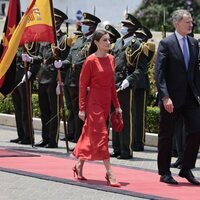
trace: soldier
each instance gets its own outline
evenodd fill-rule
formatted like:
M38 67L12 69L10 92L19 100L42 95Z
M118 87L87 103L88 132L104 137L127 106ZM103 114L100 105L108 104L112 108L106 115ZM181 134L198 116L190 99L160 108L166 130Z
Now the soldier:
M74 142L75 141L74 136L75 128L75 124L74 115L72 107L72 102L71 97L69 91L68 79L70 70L68 66L65 69L66 75L65 73L64 88L64 92L66 101L66 105L68 110L67 129L68 127L68 141ZM73 35L72 35L68 38L71 44L69 45L71 46L76 42L78 38L83 36L83 35L81 31L81 27L80 23L77 23L76 27L76 31L73 32ZM61 141L65 141L66 139L64 136L62 139L61 137Z
M148 61L147 57L144 53L141 43L134 35L136 30L141 27L140 22L131 14L127 13L125 18L122 22L121 34L124 36L117 41L113 50L114 55L116 59L115 77L116 81L116 85L119 89L118 96L123 113L121 114L123 115L124 127L120 134L113 131L112 137L114 142L112 143L114 152L111 155L111 157L116 157L119 159L131 159L133 151L132 152L133 129L133 109L134 91L138 81L144 77L147 72Z
M134 114L134 118L133 123L134 121L133 130L133 143L132 145L133 151L144 151L145 137L145 118L146 106L147 96L150 89L150 84L148 74L147 72L141 79L137 82L134 94L133 108ZM145 52L148 57L148 66L149 66L154 55L155 49L155 44L151 42L147 42L151 37L152 39L152 35L150 31L147 27L143 26L142 28L138 29L135 33L136 37L143 43L143 47Z
M20 46L17 53L16 58L16 75L15 79L16 85L20 84L19 85L14 91L12 94L12 98L15 110L15 117L17 130L18 138L10 140L10 142L18 143L23 144L33 144L34 142L34 138L30 138L34 136L34 132L32 126L32 113L28 113L28 101L30 101L30 106L32 102L32 92L31 92L33 81L39 69L42 58L40 57L36 57L32 54L37 54L39 49L39 45L38 43L34 43L32 44L26 44L28 54L24 53L21 52L23 52L25 48L24 46ZM22 61L27 61L27 75L30 80L26 83L24 62ZM30 89L30 94L26 89L26 85L27 84ZM29 112L32 112L31 108Z
M39 87L39 105L41 113L42 129L42 141L34 146L41 147L54 148L58 148L59 131L60 115L60 101L59 96L56 92L57 84L57 70L54 66L54 61L58 59L65 59L68 54L70 48L67 43L67 35L61 31L61 26L64 21L69 18L61 11L57 9L54 9L55 21L57 38L58 42L57 47L45 42L41 43L40 52L43 58L43 62L40 70L38 75Z
M79 99L79 77L82 66L86 58L88 53L88 49L91 41L91 37L95 30L96 30L97 26L101 21L99 18L89 13L83 13L83 18L81 29L83 36L78 38L77 40L71 48L68 56L67 59L62 62L65 68L69 67L70 69L68 79L68 83L67 83L69 87L70 95L72 102L72 108L74 116L75 124L75 131L74 136L75 142L77 142L80 136L82 130L83 122L78 116L79 108L79 103L78 105Z

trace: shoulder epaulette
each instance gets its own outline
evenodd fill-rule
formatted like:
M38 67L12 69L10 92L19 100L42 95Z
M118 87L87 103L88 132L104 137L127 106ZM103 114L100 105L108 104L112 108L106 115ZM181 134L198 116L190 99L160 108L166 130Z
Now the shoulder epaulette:
M155 43L153 42L145 42L147 43L143 43L143 53L147 56L149 57L151 53L151 58L153 53L154 55L155 49Z

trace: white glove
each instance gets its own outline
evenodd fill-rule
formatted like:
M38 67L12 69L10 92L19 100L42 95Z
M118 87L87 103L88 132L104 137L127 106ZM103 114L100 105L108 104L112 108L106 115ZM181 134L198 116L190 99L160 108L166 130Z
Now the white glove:
M54 63L55 68L59 69L60 68L62 67L62 61L60 60L55 60Z
M127 79L125 79L122 83L120 87L121 90L123 90L127 88L128 86L129 88L129 83Z
M27 77L29 80L32 74L30 71L27 71ZM26 81L26 78L25 73L24 75L21 82L22 82L22 83Z
M115 108L115 112L118 113L122 114L122 110L119 106L119 108Z
M81 120L84 121L85 121L85 119L86 113L83 111L79 111L78 115Z
M56 93L58 95L60 95L61 94L59 82L57 82Z
M22 54L22 61L25 61L31 63L33 62L33 58L28 55L29 54L23 53Z

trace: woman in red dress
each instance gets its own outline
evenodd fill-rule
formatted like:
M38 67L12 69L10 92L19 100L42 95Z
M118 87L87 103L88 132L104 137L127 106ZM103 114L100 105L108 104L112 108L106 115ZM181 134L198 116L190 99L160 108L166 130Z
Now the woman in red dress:
M106 31L102 30L97 30L93 35L93 36L89 50L89 55L84 63L80 76L79 85L79 116L84 122L82 133L73 152L74 156L79 159L78 160L73 170L79 180L88 180L82 175L83 165L85 160L103 160L106 170L106 177L107 182L110 186L119 187L120 185L116 180L111 168L110 161L110 157L108 147L108 130L106 122L110 111L111 102L115 108L115 112L122 113L117 97L114 79L114 74L115 60L113 56L108 53L110 46L110 40L109 35Z

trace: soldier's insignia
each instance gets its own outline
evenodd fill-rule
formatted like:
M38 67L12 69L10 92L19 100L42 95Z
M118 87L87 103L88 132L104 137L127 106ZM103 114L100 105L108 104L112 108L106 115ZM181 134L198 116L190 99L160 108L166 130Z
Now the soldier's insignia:
M83 13L83 18L86 18L87 17L87 13Z
M133 38L132 41L132 43L135 43L136 42L136 38Z
M105 28L107 31L109 29L109 25L106 25Z

